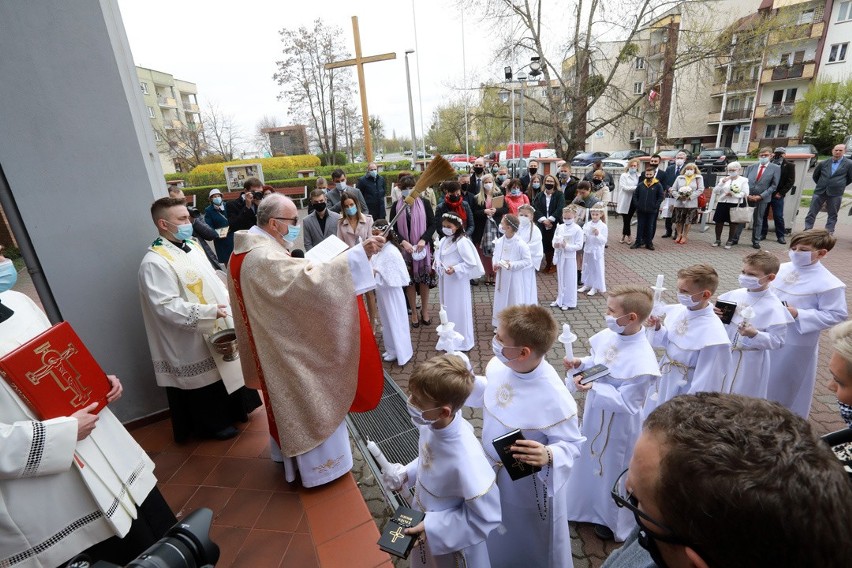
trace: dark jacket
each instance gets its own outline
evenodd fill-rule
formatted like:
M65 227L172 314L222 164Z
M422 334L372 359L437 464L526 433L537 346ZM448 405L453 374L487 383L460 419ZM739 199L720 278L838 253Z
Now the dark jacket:
M570 175L564 187L560 183L560 190L563 192L566 203L572 203L576 197L577 193L576 188L580 180L576 176Z
M386 189L385 181L383 177L379 175L374 179L366 175L358 179L355 187L362 193L370 215L373 217L374 221L378 219L384 219L386 215L385 205Z
M329 210L339 213L341 212L341 200L343 192L347 192L355 195L359 202L359 208L363 213L367 213L369 210L363 194L357 187L347 186L343 191L339 190L335 187L330 188L326 193L327 205Z
M658 210L664 198L664 191L662 183L659 180L650 186L646 186L644 178L638 184L633 196L632 201L638 212L647 213L654 212Z
M475 199L474 200L472 209L473 213L474 227L473 233L471 238L473 243L478 246L481 242L485 227L487 217L485 213L485 205L479 205ZM496 210L493 216L494 221L499 225L503 216L509 211L504 199L504 205Z
M615 188L615 184L612 175L608 172L604 171L604 181L609 188L610 192L614 192ZM591 182L594 174L596 170L593 169L586 173L583 180Z
M193 236L201 246L214 270L223 270L216 255L212 250L207 242L217 237L216 231L205 223L200 217L192 219Z
M229 227L229 224L226 211L219 210L211 203L205 210L204 220L207 225L214 229ZM233 232L229 232L225 238L216 237L213 240L217 258L224 263L228 262L233 250Z
M226 203L226 209L229 225L229 233L233 233L240 230L245 230L249 229L256 224L256 205L254 204L250 207L246 207L245 200L241 196Z
M781 171L781 176L776 191L783 198L788 194L794 185L795 181L795 164L792 162L782 158L779 164Z
M841 160L834 174L831 173L832 158L827 159L817 165L813 174L813 180L817 183L813 194L826 194L830 197L835 197L842 196L845 190L846 186L852 184L852 161L844 157Z
M558 223L562 221L562 210L565 206L565 195L557 189L551 196L549 207L547 207L547 197L545 192L539 193L532 204L535 210L535 220L542 232L548 230L545 225L538 221L543 217L547 218L553 217L551 228L549 230L553 230Z

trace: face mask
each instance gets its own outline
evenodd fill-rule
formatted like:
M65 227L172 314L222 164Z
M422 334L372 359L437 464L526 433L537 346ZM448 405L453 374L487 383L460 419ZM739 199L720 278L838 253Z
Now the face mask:
M528 171L531 176L537 172L537 167L530 167Z
M336 184L336 188L341 191L345 190L346 189L346 185L345 180L344 181L338 182Z
M353 205L354 206L347 207L345 210L346 215L349 216L355 216L357 212L357 207Z
M484 183L482 187L486 190L491 190L493 187L493 183Z
M327 205L326 202L318 202L313 205L314 210L318 212L321 212L325 210Z
M730 178L735 178L739 175L737 171L728 171L728 176L732 177Z
M454 194L450 194L449 196L448 194L448 200L453 203L456 203L460 201L461 197L458 195Z
M412 422L417 426L430 426L435 423L439 419L427 419L423 417L423 414L428 411L436 409L421 410L411 405L410 401L407 401L406 405L408 413Z
M683 173L686 177L690 177L695 175L695 172L692 170L687 170Z
M410 195L411 191L410 189L404 189L406 190L401 190L401 194L403 197L407 197Z
M511 190L511 195L514 196L518 196L521 194L521 190L517 188L515 188Z
M605 320L607 328L615 333L620 334L624 333L626 326L620 325L617 323L619 318L613 317L615 316L605 315Z
M511 359L503 355L504 346L494 337L492 340L492 350L495 357L504 364L506 364L511 361L518 358L516 357Z
M469 183L462 183L460 184L462 192L466 192L467 191L469 187Z
M519 217L520 226L523 227L528 227L530 224L530 219L524 216Z
M798 251L790 250L788 253L792 264L797 267L801 268L809 265L813 263L812 255L812 251Z
M482 174L484 170L484 168L482 167L474 167L473 169L476 174Z
M176 240L180 241L184 241L189 240L192 236L192 226L190 223L178 225L173 223L177 228L177 232L172 233Z
M442 227L442 231L444 235L448 236L452 236L455 232L453 228L447 227Z
M656 566L660 568L669 568L662 556L655 540L644 530L640 529L639 536L637 540L641 547L648 551L649 555Z
M498 175L497 178L498 182L502 183L503 182L507 179L507 176L503 175Z
M564 224L568 225L572 225L574 223L574 219L572 218L567 218L563 219Z
M676 159L675 162L676 166L679 167L683 165L684 161L683 159Z
M659 162L657 163L649 162L649 165L656 170L659 166Z
M553 191L555 187L553 184L545 184L545 190L548 191Z
M8 259L0 264L0 292L4 292L12 288L15 284L17 280L17 272L12 261Z
M654 178L654 173L652 172L645 174L646 179L648 179L650 180Z
M289 243L293 243L299 237L301 229L300 226L289 226L287 234L280 234L283 240Z
M221 205L222 202L222 198L220 197L214 197L213 199L212 197L212 202L216 205Z
M678 300L680 304L688 308L693 308L697 307L701 302L693 300L693 296L688 294L684 294L678 293Z
M567 180L569 176L570 175L566 172L560 172L558 175L559 179L562 180Z
M376 178L377 176L377 170L369 170L367 173L367 175L373 178Z
M541 184L539 183L533 183L532 185L533 189L539 189L541 186Z
M762 165L766 165L769 161L769 157L759 157L758 160L759 164Z
M501 234L505 234L505 230L503 226L501 225L499 225L498 228L498 232Z
M634 174L637 172L637 168L633 167L632 167L628 169L629 173Z
M739 285L749 290L761 287L760 278L753 276L741 274L738 277Z

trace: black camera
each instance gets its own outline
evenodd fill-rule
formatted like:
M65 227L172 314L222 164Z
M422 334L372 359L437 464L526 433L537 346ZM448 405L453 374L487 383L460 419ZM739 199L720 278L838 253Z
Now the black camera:
M261 191L255 191L254 190L253 195L254 200L258 201L262 200L263 196L263 192Z
M127 565L128 568L207 568L215 566L220 554L219 547L209 537L214 512L208 508L201 508L188 515L171 528L164 537L150 547ZM93 561L83 554L69 561L65 568L122 568L114 564L103 561Z
M200 212L196 207L192 206L187 206L188 211L192 219L196 219L200 217L201 213Z

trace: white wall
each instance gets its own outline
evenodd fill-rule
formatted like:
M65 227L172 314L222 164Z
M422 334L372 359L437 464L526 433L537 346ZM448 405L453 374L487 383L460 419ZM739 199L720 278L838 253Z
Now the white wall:
M151 361L142 323L136 274L141 259L156 234L148 212L154 198L166 195L160 164L116 0L38 0L8 0L0 3L0 102L0 163L63 319L69 321L107 372L120 376L126 392L114 408L122 421L140 417L166 407L163 390L155 386Z
M852 0L835 0L828 26L824 49L821 55L820 68L817 75L820 80L831 82L840 82L852 77ZM846 42L850 42L844 62L828 63L831 45ZM841 7L843 3L847 4L845 11L845 21L838 22Z

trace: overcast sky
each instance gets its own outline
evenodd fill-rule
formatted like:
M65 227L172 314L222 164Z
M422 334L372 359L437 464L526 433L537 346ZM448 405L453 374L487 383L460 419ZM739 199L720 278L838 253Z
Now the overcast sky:
M363 55L397 52L397 60L372 63L365 66L369 112L383 119L387 136L395 129L398 135L408 137L410 133L403 52L415 46L412 0L324 0L306 3L263 0L226 1L222 0L118 0L135 63L197 84L200 105L212 100L225 112L234 116L247 138L252 138L257 121L264 115L273 115L288 124L286 102L277 100L279 88L272 78L281 55L279 30L304 25L310 28L316 18L342 29L341 43L354 55L351 16L358 15ZM461 87L463 83L462 46L462 16L454 0L415 0L424 127L428 129L433 109L448 98L451 86ZM493 40L488 27L475 25L475 16L466 13L466 56L469 85L476 85L481 80L502 80L502 62L492 66ZM421 135L415 55L410 55L417 136Z

